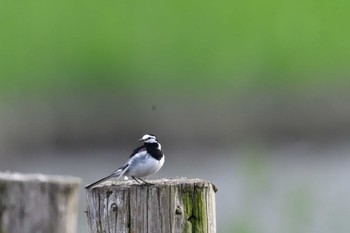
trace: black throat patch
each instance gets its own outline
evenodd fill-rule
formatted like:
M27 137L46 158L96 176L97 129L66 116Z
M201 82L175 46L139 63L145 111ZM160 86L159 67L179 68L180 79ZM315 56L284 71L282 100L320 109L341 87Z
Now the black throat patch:
M144 144L148 153L154 158L159 161L163 156L163 155L162 151L158 148L158 143L146 143Z

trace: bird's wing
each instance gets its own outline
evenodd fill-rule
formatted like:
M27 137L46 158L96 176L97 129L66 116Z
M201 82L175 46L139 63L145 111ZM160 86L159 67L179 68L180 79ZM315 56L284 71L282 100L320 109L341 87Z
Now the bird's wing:
M138 147L134 150L133 151L129 157L129 161L134 155L135 157L135 154L139 153L139 152L147 150L145 149L147 148L143 145L142 145Z
M129 165L129 159L128 162L116 170L113 174L115 174L115 176L119 178L121 176L125 173L126 170Z
M143 145L140 146L133 150L133 151L129 157L127 161L127 162L117 169L114 173L117 177L119 177L123 175L130 164L132 158L138 153L142 151L146 151L146 147Z

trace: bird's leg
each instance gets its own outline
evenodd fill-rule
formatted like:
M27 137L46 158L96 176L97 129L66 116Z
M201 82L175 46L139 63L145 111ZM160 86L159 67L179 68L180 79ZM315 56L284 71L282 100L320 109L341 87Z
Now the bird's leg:
M141 184L136 178L132 176L132 177L137 183L141 185Z
M154 185L154 184L147 182L144 180L138 177L138 179L139 179L145 183L147 185Z

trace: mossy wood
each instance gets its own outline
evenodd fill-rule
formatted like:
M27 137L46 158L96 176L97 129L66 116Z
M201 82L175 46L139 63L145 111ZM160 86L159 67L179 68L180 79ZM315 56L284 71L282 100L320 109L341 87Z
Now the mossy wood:
M206 233L216 233L215 195L216 187L208 181L198 179L176 178L174 179L169 179L147 180L154 185L140 185L133 181L123 181L107 182L102 186L98 186L91 189L87 190L87 215L89 227L91 233L155 233L187 233L191 232Z
M38 174L33 174L27 175L16 173L0 172L0 233L76 233L78 195L80 179L72 177L53 176L49 176Z

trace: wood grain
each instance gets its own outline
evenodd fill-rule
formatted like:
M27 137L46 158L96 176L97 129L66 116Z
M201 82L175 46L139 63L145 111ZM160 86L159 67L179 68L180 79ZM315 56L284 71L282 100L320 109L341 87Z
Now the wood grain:
M76 233L76 228L77 214L78 194L80 179L72 177L53 176L49 176L38 174L33 174L27 175L16 173L0 172L0 233Z
M91 233L118 233L122 232L129 233L178 233L191 232L216 233L215 195L216 187L209 182L199 179L175 178L167 179L147 180L154 185L140 185L133 181L109 181L87 190L87 217L90 230Z

